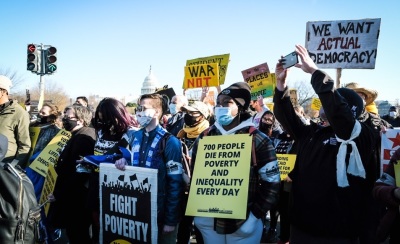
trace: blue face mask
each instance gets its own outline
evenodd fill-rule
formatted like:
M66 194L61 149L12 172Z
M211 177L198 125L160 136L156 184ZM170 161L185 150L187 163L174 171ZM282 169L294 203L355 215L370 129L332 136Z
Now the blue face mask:
M176 104L171 103L169 106L169 110L172 115L176 114L177 112Z
M232 110L228 107L215 107L215 117L217 122L221 125L225 126L230 124L236 116L232 116L231 111Z

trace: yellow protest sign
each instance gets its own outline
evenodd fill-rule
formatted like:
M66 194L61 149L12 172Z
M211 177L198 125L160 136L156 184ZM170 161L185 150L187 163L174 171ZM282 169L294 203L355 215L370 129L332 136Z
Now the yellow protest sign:
M31 142L31 149L29 155L29 159L32 155L32 154L37 142L39 134L40 134L41 127L29 127L29 130Z
M225 79L227 71L229 60L229 58L230 54L224 54L220 55L216 55L212 56L204 57L188 60L187 59L186 66L205 64L209 64L216 63L218 64L219 72L219 83L220 85L224 84Z
M49 164L48 170L43 187L39 203L40 205L47 201L47 196L51 193L53 193L57 177L57 174L52 164ZM46 216L47 216L50 204L46 204L44 207Z
M313 98L311 104L311 109L318 111L319 111L322 105L320 99L318 98Z
M247 134L238 134L236 135L214 136L203 137L199 142L194 171L192 178L188 202L186 210L186 215L194 216L213 217L236 219L246 219L248 191L252 144L252 137Z
M397 163L395 164L394 165L395 178L396 182L396 186L399 187L400 187L400 160L397 160Z
M210 64L204 64L188 66L185 66L185 74L183 87L184 89L201 87L205 87L218 86L219 84L219 74L218 63L212 63Z
M274 103L266 103L266 105L270 110L271 111L275 111L273 110L274 106Z
M37 157L31 164L29 167L44 177L46 177L49 165L52 164L54 165L56 163L59 156L62 150L67 142L70 138L71 137L71 133L63 129L62 128L57 134L49 143Z
M287 176L293 169L295 164L296 159L296 155L294 154L276 154L278 162L278 166L279 166L281 180L284 180Z

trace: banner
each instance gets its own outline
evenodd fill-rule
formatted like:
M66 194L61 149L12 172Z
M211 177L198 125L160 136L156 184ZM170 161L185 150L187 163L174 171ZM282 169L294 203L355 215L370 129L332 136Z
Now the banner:
M100 163L100 243L108 244L113 243L157 243L158 234L157 215L157 193L158 189L157 182L157 169L153 169L129 166L126 166L126 170L122 171L116 168L114 164Z
M183 87L184 89L193 88L210 87L215 86L219 86L219 72L218 63L212 63L210 64L203 64L197 65L185 66L185 73Z
M348 20L328 21L323 21L307 22L306 31L306 46L312 59L319 68L369 69L374 69L377 55L377 50L381 19L375 19Z
M48 168L48 172L46 176L45 180L41 194L39 203L40 205L47 201L47 196L54 191L56 181L58 176L52 164L49 164ZM46 204L44 207L46 216L48 215L50 204Z
M400 129L387 129L386 133L382 133L381 136L381 169L385 170L389 162L391 157L396 150L400 147Z
M214 136L208 136L203 138L199 142L195 165L190 188L188 202L185 215L237 219L246 219L249 178L251 161L252 137L247 134L238 134L236 135Z
M283 181L293 169L295 164L296 158L297 155L293 154L276 154L278 162L278 164L280 172L281 181Z
M30 165L29 167L44 177L46 177L46 176L48 172L48 167L51 163L54 166L56 163L60 154L62 151L65 145L71 137L71 133L63 129L61 129L56 135L48 144L37 157Z
M224 84L228 66L230 54L224 54L220 55L216 55L212 56L204 57L188 60L187 59L186 66L205 64L217 63L219 68L219 83L220 85Z

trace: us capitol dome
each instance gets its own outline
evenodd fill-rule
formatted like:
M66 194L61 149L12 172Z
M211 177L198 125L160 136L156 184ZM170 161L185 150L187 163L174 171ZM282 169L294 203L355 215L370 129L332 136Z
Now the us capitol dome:
M141 91L141 95L146 94L153 93L155 92L157 87L159 87L158 79L156 78L154 74L153 75L151 71L151 67L150 65L149 75L145 77L144 81L142 85Z

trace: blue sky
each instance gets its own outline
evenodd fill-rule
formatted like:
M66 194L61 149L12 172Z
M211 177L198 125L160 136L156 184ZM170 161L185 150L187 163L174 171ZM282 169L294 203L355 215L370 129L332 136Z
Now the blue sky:
M108 96L139 95L141 86L149 71L150 64L161 86L168 84L180 95L182 85L186 60L207 56L230 53L230 61L224 87L238 81L242 81L242 70L267 62L272 72L279 57L293 51L295 44L305 44L306 21L352 20L370 18L381 18L381 23L377 57L375 69L371 70L364 69L360 70L350 69L342 71L342 83L357 82L363 86L375 89L379 92L378 100L394 100L400 98L399 77L395 72L400 69L398 62L400 56L399 41L400 20L398 13L400 1L345 0L330 1L314 0L289 0L285 1L251 0L241 1L223 0L219 1L205 0L199 1L123 0L49 1L5 0L0 2L0 27L1 31L0 46L0 68L11 69L23 77L25 81L25 86L32 87L38 85L40 77L26 70L26 45L30 43L52 45L58 49L58 69L55 74L44 78L60 83L70 97L95 95ZM288 78L290 82L302 81L309 82L309 76L296 69L292 69ZM328 73L335 79L337 70L327 69Z

